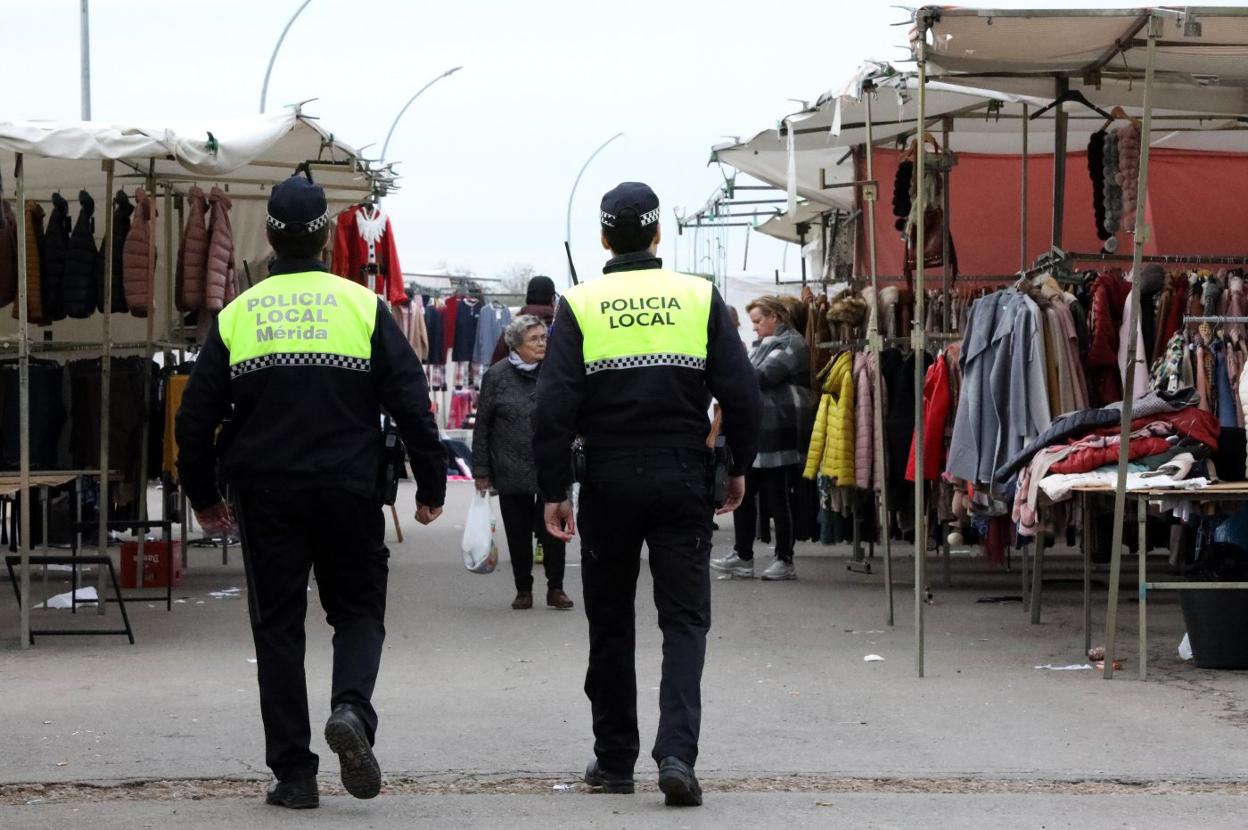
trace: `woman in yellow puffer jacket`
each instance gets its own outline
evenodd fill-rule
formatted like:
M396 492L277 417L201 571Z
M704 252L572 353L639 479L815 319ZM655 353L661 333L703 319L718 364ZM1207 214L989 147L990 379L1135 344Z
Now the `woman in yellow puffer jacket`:
M855 479L855 445L853 363L852 353L844 352L831 364L823 385L823 391L815 422L803 476L812 480L819 474L831 479L839 486L852 486Z

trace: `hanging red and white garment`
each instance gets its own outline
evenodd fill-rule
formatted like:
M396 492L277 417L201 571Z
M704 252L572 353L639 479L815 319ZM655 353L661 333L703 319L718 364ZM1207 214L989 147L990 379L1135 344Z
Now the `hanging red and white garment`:
M333 273L369 287L391 304L408 302L390 219L376 205L355 205L342 212L337 219L331 269Z

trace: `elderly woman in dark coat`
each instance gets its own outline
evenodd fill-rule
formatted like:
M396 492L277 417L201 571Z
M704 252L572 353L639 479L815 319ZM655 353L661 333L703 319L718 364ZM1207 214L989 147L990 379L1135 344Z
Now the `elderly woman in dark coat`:
M483 376L473 440L473 465L478 491L487 492L492 488L497 491L517 593L511 607L518 610L533 608L533 543L535 532L543 550L547 584L546 605L558 609L570 609L574 604L564 591L565 544L546 533L532 450L533 433L532 414L535 407L538 372L546 352L547 325L536 316L521 314L503 332L509 355L491 366Z

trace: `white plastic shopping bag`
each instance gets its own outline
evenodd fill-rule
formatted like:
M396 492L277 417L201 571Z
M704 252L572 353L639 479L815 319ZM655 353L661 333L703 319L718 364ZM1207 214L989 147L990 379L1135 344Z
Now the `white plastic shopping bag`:
M492 573L496 568L498 560L498 552L494 537L495 531L490 497L487 492L475 491L467 514L461 546L464 558L464 565L472 573L485 574Z

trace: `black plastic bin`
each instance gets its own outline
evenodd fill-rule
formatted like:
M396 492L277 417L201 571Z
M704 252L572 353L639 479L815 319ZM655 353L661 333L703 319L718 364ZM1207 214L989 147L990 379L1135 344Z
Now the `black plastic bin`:
M1248 590L1224 589L1179 590L1181 605L1196 666L1207 669L1226 669L1239 670L1248 669Z

